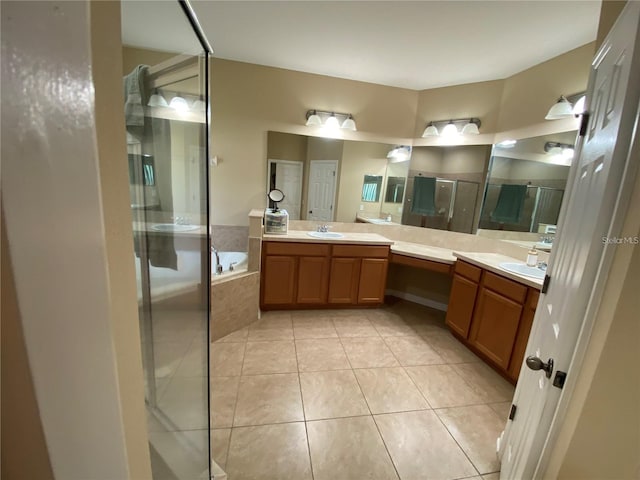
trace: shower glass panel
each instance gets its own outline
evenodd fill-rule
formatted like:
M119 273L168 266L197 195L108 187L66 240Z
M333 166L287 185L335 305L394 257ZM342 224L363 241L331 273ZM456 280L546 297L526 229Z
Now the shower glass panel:
M455 181L438 178L436 179L435 200L435 205L436 215L426 217L425 227L430 228L448 230L453 208L453 203L455 196Z
M131 206L132 210L141 341L151 465L154 479L190 479L209 478L211 473L209 395L209 349L210 273L208 193L208 77L209 59L178 2L122 2L124 91ZM132 19L153 18L155 8L174 10L170 27L173 37L182 39L180 54L141 38Z
M450 224L450 231L466 233L473 233L474 218L475 214L476 202L479 189L479 183L458 180L456 184L455 195L455 199L453 209L453 213Z

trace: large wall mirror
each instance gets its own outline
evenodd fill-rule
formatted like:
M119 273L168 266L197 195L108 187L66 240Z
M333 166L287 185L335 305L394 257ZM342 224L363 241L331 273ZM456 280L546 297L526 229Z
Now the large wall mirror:
M484 200L479 222L480 233L484 235L486 230L495 230L489 236L499 238L518 239L512 232L529 232L531 238L540 237L541 242L551 244L557 223L574 152L573 148L576 138L576 130L555 134L535 137L494 145L484 195Z
M491 146L483 145L444 147L413 147L381 143L330 139L277 132L268 132L266 189L279 188L287 197L280 205L288 211L291 219L346 222L363 221L380 224L401 224L443 229L474 234L479 215L482 192L488 166Z

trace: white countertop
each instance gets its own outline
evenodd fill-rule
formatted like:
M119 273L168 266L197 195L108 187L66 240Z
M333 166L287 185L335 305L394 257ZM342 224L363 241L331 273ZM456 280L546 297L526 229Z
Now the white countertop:
M507 256L495 253L473 252L462 252L454 251L453 254L457 258L502 276L534 288L541 289L543 281L530 277L513 273L500 268L500 263L510 262L517 263L524 263L512 257Z
M391 251L395 253L432 261L442 263L451 264L455 263L456 259L452 250L439 247L425 245L407 242L395 242L391 247Z
M318 238L309 236L307 231L294 231L290 230L287 234L263 234L263 241L299 242L314 243L349 244L389 245L391 245L395 242L381 235L372 233L340 232L343 236L342 238Z
M371 215L362 214L358 213L356 216L356 219L362 222L366 223L370 223L380 225L391 225L400 226L401 224L396 222L390 221Z

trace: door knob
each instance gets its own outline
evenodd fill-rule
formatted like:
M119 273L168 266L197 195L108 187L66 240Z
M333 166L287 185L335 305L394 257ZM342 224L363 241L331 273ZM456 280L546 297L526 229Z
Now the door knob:
M547 378L550 378L553 370L554 362L551 358L545 364L538 356L530 356L526 358L526 364L530 369L535 371L539 370L543 370Z

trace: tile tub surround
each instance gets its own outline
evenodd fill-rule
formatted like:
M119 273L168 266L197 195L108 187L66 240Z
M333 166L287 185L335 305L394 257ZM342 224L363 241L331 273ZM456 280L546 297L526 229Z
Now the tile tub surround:
M271 479L322 479L359 480L363 478L396 479L458 479L489 474L498 470L495 454L495 439L504 427L506 403L513 395L513 387L462 346L446 329L442 312L399 300L396 304L376 309L277 311L264 313L260 320L213 343L212 348L211 412L219 463L224 463L230 480L250 478Z
M217 225L212 225L211 230L211 241L219 251L244 252L248 252L249 227L245 226Z
M243 328L258 320L259 306L260 272L251 272L220 279L212 283L211 288L211 342L216 340Z

